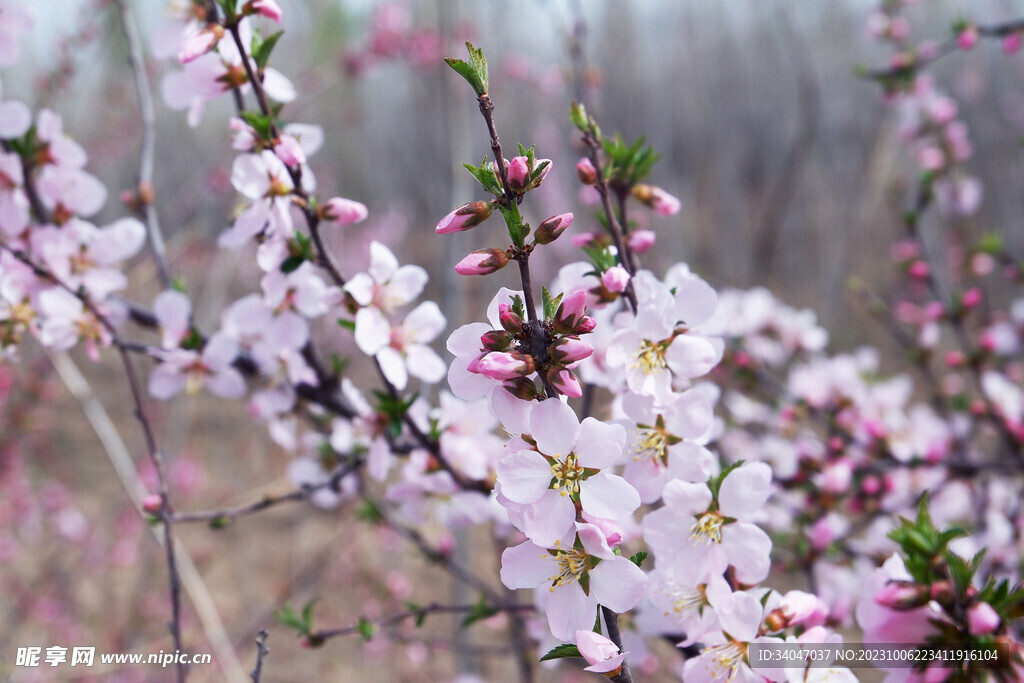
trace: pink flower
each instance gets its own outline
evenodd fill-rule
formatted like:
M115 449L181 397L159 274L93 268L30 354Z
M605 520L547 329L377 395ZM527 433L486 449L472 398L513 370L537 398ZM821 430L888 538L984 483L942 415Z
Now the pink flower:
M706 568L709 574L723 573L728 566L735 567L737 579L743 583L756 584L767 576L770 566L771 540L765 532L750 521L758 514L771 492L771 470L764 462L745 463L729 472L721 484L716 498L706 484L689 483L679 480L670 480L663 490L664 507L649 513L643 521L644 538L659 557L665 556Z
M501 581L510 589L540 589L548 586L550 593L545 608L551 633L562 642L572 640L577 631L592 629L598 604L620 613L632 609L644 597L648 576L629 559L614 554L599 528L591 524L575 523L575 531L562 542L554 542L552 550L528 541L502 552Z
M525 191L529 182L531 169L528 162L528 158L524 156L516 156L508 163L507 172L507 176L510 187L514 192L519 193Z
M475 364L471 364L470 370L495 380L508 380L527 376L536 371L534 359L530 355L514 352L491 352L478 359Z
M380 309L373 307L362 308L356 315L355 340L361 351L376 358L384 375L397 389L402 390L406 387L409 374L427 383L435 383L444 377L446 369L444 362L429 345L445 327L446 321L437 304L427 300L415 308L397 325L392 326Z
M584 185L593 185L596 181L597 176L596 169L591 161L588 157L583 157L578 162L576 166L577 175L580 181Z
M300 166L307 161L305 153L297 140L293 137L289 135L282 135L279 141L274 147L274 152L287 166Z
M679 199L659 187L643 184L636 184L633 189L633 196L659 214L664 215L673 215L678 213L681 209L681 203Z
M599 673L611 673L618 670L629 653L619 653L618 647L609 639L591 630L577 630L575 637L575 642L580 653L590 665L583 670Z
M238 398L245 393L245 382L240 373L232 365L238 353L237 343L225 334L217 333L208 340L201 353L180 349L158 352L157 357L164 361L151 374L148 387L151 395L162 400L169 399L184 390L190 394L197 392L204 384L212 394L224 398Z
M503 458L497 465L498 479L503 496L524 507L523 529L528 538L541 545L549 545L569 532L576 517L577 501L586 515L616 521L630 515L640 504L639 495L625 480L609 471L621 458L626 435L622 426L607 424L589 417L580 423L574 411L560 400L553 398L533 405L529 418L530 435L536 445L536 450L519 450Z
M1022 40L1021 33L1019 32L1015 32L1008 35L1004 38L1002 46L1004 51L1008 56L1014 54L1020 49Z
M959 49L965 51L969 51L975 47L979 39L978 27L971 25L966 28L957 35L956 42Z
M505 250L490 248L476 251L471 253L462 259L453 269L460 275L487 275L503 268L508 262L508 257Z
M191 320L191 303L186 295L175 290L167 290L158 295L154 300L153 311L162 334L161 346L166 350L177 349L189 332Z
M373 240L370 245L370 265L367 273L360 273L352 277L343 288L362 306L373 306L386 313L390 313L400 306L410 303L420 295L428 279L428 275L422 267L414 265L399 266L399 262L392 252L383 244Z

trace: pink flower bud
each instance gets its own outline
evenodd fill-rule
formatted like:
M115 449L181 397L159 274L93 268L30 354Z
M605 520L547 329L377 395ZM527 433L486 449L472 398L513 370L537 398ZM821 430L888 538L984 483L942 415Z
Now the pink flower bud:
M594 318L584 315L577 323L571 331L574 334L578 335L590 333L595 329L597 324Z
M604 288L613 293L620 293L624 292L628 284L630 277L628 271L620 265L609 268L601 276L601 281Z
M656 238L655 232L648 230L635 230L628 235L627 240L627 245L632 252L637 253L643 253L647 251L654 245Z
M918 149L917 158L918 166L927 171L939 171L945 166L946 162L945 154L937 147L930 145Z
M548 353L556 362L567 366L571 364L576 363L592 355L594 351L592 346L576 337L566 336L555 342L548 347Z
M586 310L587 291L584 289L577 289L565 296L556 311L555 318L555 331L563 333L571 331L585 314Z
M577 233L571 237L571 242L573 246L580 247L587 246L596 239L594 233L588 232L584 233Z
M274 21L280 24L282 17L282 10L274 0L253 0L252 6L257 13Z
M959 33L956 39L957 46L960 50L969 51L975 47L979 39L979 33L976 26L971 25Z
M609 639L592 631L577 630L575 641L580 654L590 665L583 670L604 674L608 677L612 676L621 669L622 663L629 652L619 654L619 648Z
M985 602L981 602L974 605L968 609L967 616L969 631L972 635L979 636L993 633L999 627L1000 621L998 613L993 609L991 605Z
M547 219L539 225L534 236L534 241L539 244L549 244L559 237L571 224L574 217L573 213L564 213Z
M622 543L624 535L622 528L617 522L612 520L584 515L586 523L597 526L605 537L609 546L613 548Z
M912 277L919 278L924 278L928 276L930 271L927 263L919 260L913 262L910 266L908 272Z
M580 181L584 185L592 185L596 182L597 176L596 168L588 157L585 157L580 159L576 166L577 175Z
M504 250L492 248L475 251L465 257L455 266L454 270L461 275L487 275L503 268L508 262L508 256Z
M531 170L528 162L528 158L524 156L516 156L508 163L507 174L508 181L511 190L517 194L521 194L525 192L529 183Z
M901 611L914 609L928 603L930 599L930 593L927 586L919 585L911 581L895 580L890 580L875 594L874 599L876 603L888 608Z
M322 216L324 220L342 226L361 222L366 219L368 215L368 211L366 206L360 202L335 196L322 205Z
M306 163L306 156L299 143L292 135L282 135L279 141L274 147L274 152L280 160L288 166L299 166Z
M481 357L476 365L476 372L493 379L502 380L508 380L526 376L534 372L536 368L534 360L531 355L515 352L492 352Z
M1022 40L1020 32L1015 32L1006 36L1003 41L1002 46L1005 54L1010 55L1014 54L1020 49Z
M913 240L902 240L892 245L891 249L891 253L893 261L899 263L909 261L917 257L920 252L918 243Z
M573 373L566 369L562 369L552 368L548 373L548 378L554 388L560 393L572 398L577 398L582 396L582 387L579 381Z
M531 401L536 399L538 395L537 387L533 380L525 377L521 377L504 381L502 385L504 389L521 400L527 401Z
M637 199L651 208L657 213L663 215L673 215L678 213L681 209L681 203L679 199L661 189L655 186L643 184L638 184L634 186L632 193Z
M513 338L511 334L505 331L491 330L481 336L480 340L483 348L489 351L503 351L511 345Z
M186 64L193 61L213 49L223 36L224 30L219 24L211 24L203 29L186 36L181 45L178 55L179 62Z
M947 366L953 368L961 366L965 362L965 358L964 354L958 351L950 351L945 356L944 361Z
M159 494L152 493L143 498L142 507L145 512L152 514L158 514L161 510L163 505L162 498Z
M492 212L492 204L487 201L478 201L460 206L444 217L437 225L435 230L439 234L448 234L468 230L489 218Z
M892 18L888 28L888 32L890 37L895 40L901 40L907 37L910 31L910 25L908 20L905 17L897 16Z
M972 308L980 304L983 297L982 291L978 288L972 288L966 291L965 291L962 297L962 305L966 308Z
M499 303L499 320L503 328L508 332L514 334L519 334L523 328L523 321L521 317L513 311L511 305L507 303Z

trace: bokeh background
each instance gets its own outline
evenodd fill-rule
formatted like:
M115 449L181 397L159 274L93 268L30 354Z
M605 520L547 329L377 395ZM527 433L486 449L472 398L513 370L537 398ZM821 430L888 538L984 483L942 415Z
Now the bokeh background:
M503 273L482 282L458 279L450 267L468 251L497 244L496 225L441 239L431 229L452 207L481 197L461 165L489 154L488 139L469 89L438 58L463 53L460 41L471 40L488 53L498 129L507 150L520 141L555 163L546 185L531 197L527 220L574 210L574 232L597 228L572 168L582 152L566 116L570 102L582 97L607 132L645 138L663 156L650 180L682 199L678 216L639 216L658 236L658 246L643 261L656 270L682 259L717 287L766 285L789 303L812 308L830 330L835 350L886 341L846 292L849 276L863 277L884 294L891 272L888 247L898 237L910 162L878 86L857 76L855 66L885 64L889 56L865 32L873 1L655 0L634 3L591 0L419 0L402 3L337 0L282 0L285 31L273 64L294 80L300 94L283 118L323 126L327 142L311 162L324 195L357 198L371 209L368 222L329 236L333 250L349 275L362 268L373 238L391 245L401 261L422 264L433 276L427 294L440 300L452 327L480 317L493 289L514 279ZM27 347L21 367L0 367L0 675L6 676L20 645L94 644L110 652L167 649L165 580L159 548L131 503L81 408L45 357ZM317 597L317 622L326 627L390 613L402 600L475 599L417 560L399 537L355 523L349 507L327 512L296 505L253 517L216 532L198 525L181 533L225 629L217 651L234 650L242 668L195 667L194 680L218 680L252 666L256 630L271 628L267 680L447 680L463 669L499 681L512 671L492 650L500 622L454 638L452 617L431 617L427 646L380 638L362 647L354 638L309 651L272 619L271 610ZM67 131L90 152L90 168L112 191L98 224L125 214L116 194L134 184L140 125L120 24L110 3L96 0L22 0L38 14L20 65L2 74L5 96L60 112ZM175 65L149 60L157 107L156 198L175 273L185 279L202 328L212 328L223 305L257 286L257 273L244 256L215 250L215 239L235 209L225 120L234 113L229 97L208 106L196 130L160 102L161 76ZM1006 57L995 43L946 59L932 70L941 86L957 99L977 153L966 166L986 187L981 211L960 226L969 234L995 231L1018 253L1023 247L1024 56ZM288 491L287 460L243 409L196 395L155 409L181 510L247 503L268 492ZM922 0L909 13L917 37L945 38L958 16L992 22L1024 15L1024 2L995 0ZM150 483L124 384L112 357L98 364L73 356ZM536 259L541 283L577 255L565 239ZM187 601L186 640L198 651L212 651L210 626ZM152 265L142 259L132 267L132 297L148 303L158 290ZM162 2L132 2L146 37L166 18ZM110 680L161 680L159 672L119 669ZM494 553L470 558L496 579ZM923 226L927 235L939 228L933 215Z

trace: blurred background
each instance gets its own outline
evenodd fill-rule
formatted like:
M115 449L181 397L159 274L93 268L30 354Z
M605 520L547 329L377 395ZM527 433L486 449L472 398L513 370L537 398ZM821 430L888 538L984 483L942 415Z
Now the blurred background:
M581 147L567 120L569 103L582 97L606 133L646 139L663 157L649 180L682 199L678 216L637 215L658 237L658 246L641 260L656 271L682 259L717 288L766 285L785 301L816 310L838 350L884 339L846 294L847 279L856 274L885 292L912 165L877 85L856 76L856 65L885 65L890 55L870 39L864 25L876 2L646 0L636 3L589 0L523 0L519 2L280 0L286 19L272 64L293 79L299 94L282 118L324 127L326 144L311 161L322 195L355 198L370 207L370 220L329 237L346 275L364 268L371 239L391 245L402 263L417 262L432 274L427 296L439 299L452 327L477 318L496 287L516 284L510 271L479 282L454 277L450 267L472 249L505 245L495 224L439 239L432 228L453 206L483 197L460 165L490 154L486 131L468 86L441 63L441 56L463 56L467 39L488 55L498 130L507 151L519 141L554 161L552 174L525 206L531 224L565 211L576 212L575 232L598 228L574 174ZM0 502L0 674L19 645L100 643L110 651L166 650L166 594L160 552L122 489L80 409L45 359L28 348L20 368L0 367L4 500ZM360 532L346 510L322 513L299 506L252 518L217 533L200 526L182 532L244 669L251 669L255 631L273 624L270 610L316 597L324 625L344 625L404 599L403 571L421 571L399 539ZM125 214L117 193L134 185L140 125L123 34L111 3L93 0L22 1L38 14L20 65L3 73L4 97L61 113L66 130L90 152L90 168L111 191L97 225ZM213 329L222 306L257 286L249 256L214 249L238 201L228 179L233 154L225 131L234 105L227 97L208 105L196 130L160 101L161 77L177 65L149 59L157 110L156 200L176 275L184 277L202 328ZM977 153L965 166L986 188L981 210L960 226L969 234L1000 232L1011 251L1024 249L1021 137L1024 132L1024 56L1005 57L997 44L984 42L971 53L946 58L932 70L940 86L957 100ZM250 502L262 493L287 491L286 458L238 406L196 396L157 409L181 509L198 509ZM510 663L488 654L488 634L452 643L450 617L436 617L437 644L332 642L321 651L305 651L285 629L273 630L267 680L340 680L340 675L413 680L450 678L461 667L500 680ZM985 24L1024 15L1024 2L1005 0L926 0L908 11L914 37L944 39L961 15ZM118 370L74 357L136 455L142 452ZM536 259L535 281L544 282L579 255L564 238ZM142 260L133 267L131 297L148 304L158 290L153 267ZM162 2L134 2L134 12L147 38L168 16ZM202 652L210 631L189 615L187 640ZM123 680L157 680L151 672L114 671ZM222 672L196 668L195 680L221 680ZM937 231L938 219L930 214L923 230Z

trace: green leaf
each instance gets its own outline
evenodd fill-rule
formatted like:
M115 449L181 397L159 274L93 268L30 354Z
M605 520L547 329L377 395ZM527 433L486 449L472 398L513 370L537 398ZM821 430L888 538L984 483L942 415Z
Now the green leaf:
M465 629L477 622L481 620L489 618L499 613L499 611L489 606L482 595L479 600L475 603L464 619L460 622L460 628Z
M500 184L494 173L487 163L486 155L479 167L468 164L462 164L485 190L500 198L503 194Z
M338 325L354 333L355 329L355 322L351 320L342 319L338 319L337 322Z
M316 600L314 597L308 601L304 606L302 612L302 620L305 625L305 628L307 632L311 630L311 625L312 613Z
M1004 248L1002 237L998 233L992 232L984 235L978 242L975 247L979 252L983 252L992 255L998 255L1002 253Z
M644 551L640 551L635 554L628 559L638 567L642 567L643 563L650 554Z
M252 54L253 58L259 69L264 69L268 62L272 52L284 31L279 31L265 39L261 40L258 46L256 44L258 34L254 34Z
M576 128L582 132L586 132L588 129L588 117L584 104L577 102L573 102L570 107L570 121Z
M330 356L330 361L331 371L333 375L338 376L343 375L349 364L351 359L332 352ZM348 327L342 323L351 323L352 327L350 331L354 331L354 322L339 320L338 322L342 327Z
M539 661L547 661L565 658L583 658L577 646L572 644L563 644L555 647L542 656Z
M303 256L290 256L283 261L280 267L280 271L283 273L291 273L297 270L306 260Z
M445 58L444 61L470 84L479 98L488 92L488 69L485 57L481 49L474 47L471 43L465 42L469 55L469 62L453 58Z
M366 642L372 640L375 630L375 626L369 619L362 615L357 623L356 627L363 641Z
M281 623L287 627L298 631L301 636L307 633L306 624L294 610L290 604L286 603L284 607L273 612L273 616Z
M374 502L366 499L356 510L356 519L373 524L380 524L384 519L382 512Z

